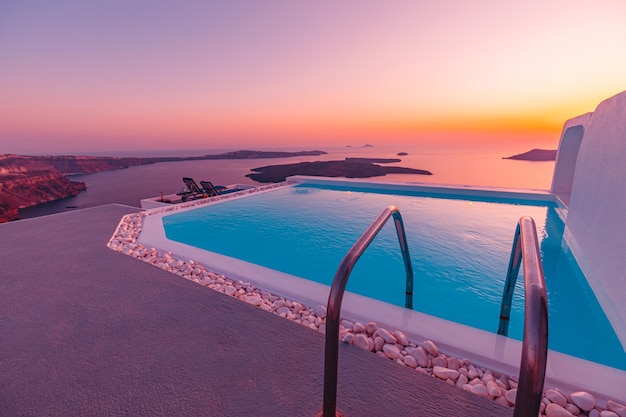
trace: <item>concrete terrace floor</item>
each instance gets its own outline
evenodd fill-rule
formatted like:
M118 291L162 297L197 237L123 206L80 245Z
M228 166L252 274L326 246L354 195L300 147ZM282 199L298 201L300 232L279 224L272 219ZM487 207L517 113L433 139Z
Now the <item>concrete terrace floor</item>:
M313 416L322 406L324 335L127 256L114 252L105 246L122 216L139 209L118 205L109 205L0 225L0 416ZM338 407L348 416L511 416L513 411L352 346L342 345L340 352Z

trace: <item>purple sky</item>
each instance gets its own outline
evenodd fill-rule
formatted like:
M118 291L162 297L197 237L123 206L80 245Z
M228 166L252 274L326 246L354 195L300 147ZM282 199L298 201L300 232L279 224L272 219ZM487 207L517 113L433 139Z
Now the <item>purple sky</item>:
M565 119L593 110L600 100L626 89L626 2L622 0L579 1L533 0L521 2L484 1L343 1L339 2L257 1L6 1L0 0L0 153L75 152L180 148L301 146L371 141L413 142L435 136L443 140L486 133L503 140L529 135L557 135Z

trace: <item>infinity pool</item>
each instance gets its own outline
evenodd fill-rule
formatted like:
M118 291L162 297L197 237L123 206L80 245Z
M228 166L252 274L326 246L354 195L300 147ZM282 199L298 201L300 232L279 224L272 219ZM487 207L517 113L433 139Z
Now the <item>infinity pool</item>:
M411 191L396 191L326 185L302 184L234 199L162 217L163 225L168 239L321 283L330 285L343 256L381 211L388 205L397 205L403 217L415 275L414 308L424 313L491 332L497 332L500 305L514 231L520 216L531 216L537 224L549 301L549 345L550 349L620 369L626 370L626 355L615 333L576 262L562 245L563 223L557 214L558 208L554 202L505 198L460 196L456 194L433 194ZM393 224L388 222L354 268L346 290L400 306L404 305L405 272ZM513 302L509 332L510 337L521 340L523 324L523 281L520 276Z

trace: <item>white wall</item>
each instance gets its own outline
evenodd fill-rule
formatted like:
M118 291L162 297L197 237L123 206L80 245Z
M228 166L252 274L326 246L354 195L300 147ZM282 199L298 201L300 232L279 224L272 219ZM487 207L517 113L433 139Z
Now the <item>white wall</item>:
M565 197L569 202L578 153L584 134L585 127L589 122L593 113L588 113L569 120L565 124L562 131L557 154L551 190L554 193Z
M569 207L566 223L565 238L624 346L626 346L626 91L601 102L592 115L584 115L566 122L562 138L567 137L567 129L577 125L584 126L584 134L575 164ZM555 167L553 189L567 182L565 175L569 165L564 162L562 166Z

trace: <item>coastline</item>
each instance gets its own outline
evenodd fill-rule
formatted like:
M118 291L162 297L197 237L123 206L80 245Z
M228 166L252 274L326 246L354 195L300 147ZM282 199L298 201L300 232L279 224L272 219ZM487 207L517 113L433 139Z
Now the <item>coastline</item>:
M210 160L258 159L273 158L286 158L302 156L319 156L327 153L319 150L293 152L241 150L216 154L207 154L199 156L167 157L124 157L56 155L35 156L6 154L0 154L0 223L21 219L18 210L75 196L88 188L84 182L70 180L67 176L82 174L91 174L105 171L125 169L135 166L167 162Z
M327 154L316 156L301 156L289 158L294 162L328 161L341 159L398 160L398 150L408 151L409 155L401 157L401 162L388 162L388 167L402 166L430 171L433 175L419 175L395 173L377 177L380 182L413 182L435 184L453 184L465 186L479 186L546 190L550 187L554 162L539 163L527 161L512 162L502 159L502 155L510 155L519 150L519 144L506 142L489 144L463 143L451 144L433 143L416 143L411 146L390 144L367 148L338 146L326 148ZM162 194L173 194L181 191L183 176L210 181L216 185L240 184L255 185L260 184L245 176L253 169L262 165L284 164L285 158L262 158L256 159L224 159L175 161L132 166L128 168L85 174L70 175L68 179L85 183L88 189L74 196L20 209L19 214L23 219L113 203L139 207L141 199L157 197ZM544 141L528 142L525 147L543 147L548 148L553 145ZM231 152L225 149L202 149L193 151L200 154ZM170 150L171 155L182 155L185 150ZM150 153L160 157L165 155L165 151ZM298 149L284 148L293 151Z

